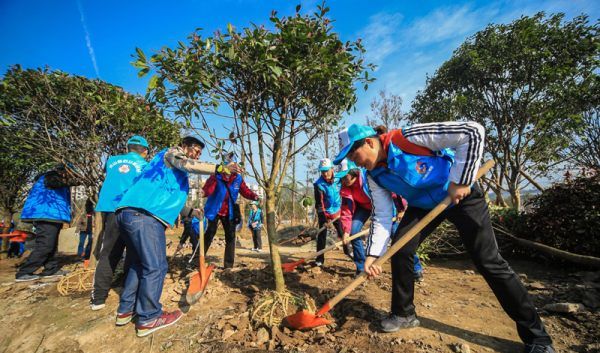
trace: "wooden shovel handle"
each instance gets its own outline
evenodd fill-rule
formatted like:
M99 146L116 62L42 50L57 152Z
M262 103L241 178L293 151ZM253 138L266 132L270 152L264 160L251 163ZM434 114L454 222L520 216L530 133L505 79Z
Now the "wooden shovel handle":
M380 266L393 256L395 253L411 240L434 219L446 209L450 205L451 201L450 195L445 198L435 207L395 243L391 246L385 254L377 259L373 264ZM325 306L327 310L320 310L318 314L323 314L332 308L367 279L367 275L363 272L345 288L334 297L327 302ZM479 169L474 182L487 173L493 166L495 164L493 160L489 160Z
M343 244L343 241L339 241L334 244L319 251L306 256L306 257L303 258L306 260L310 259L315 258L325 253L338 247ZM367 229L365 230L348 237L348 241L350 241L355 239L361 236L368 234L369 230Z

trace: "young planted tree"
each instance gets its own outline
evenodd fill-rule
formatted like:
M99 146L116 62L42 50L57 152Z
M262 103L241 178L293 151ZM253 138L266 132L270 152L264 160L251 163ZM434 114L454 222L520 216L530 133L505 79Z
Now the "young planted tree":
M343 42L333 30L331 20L326 17L329 8L319 6L319 12L309 15L300 15L298 5L296 15L280 18L274 11L270 18L273 28L253 25L240 31L229 25L226 33L218 33L205 39L197 32L191 35L188 43L181 43L175 48L165 48L149 59L139 50L134 64L144 73L153 70L156 74L150 79L149 96L164 107L196 124L208 128L207 115L232 118L228 129L241 150L248 168L265 192L265 209L272 268L277 292L283 292L285 288L276 236L276 206L288 169L294 158L321 133L321 127L336 125L342 113L352 108L356 101L355 83L370 81L362 56L364 50L359 41ZM219 109L219 103L225 103L225 109Z
M93 80L46 69L32 69L24 70L17 66L13 66L6 73L0 83L0 115L5 123L0 128L1 134L10 138L16 145L20 156L27 162L38 160L49 161L56 163L70 163L80 171L89 197L95 202L101 184L104 178L104 163L109 156L125 151L127 139L134 134L144 135L155 149L176 142L179 136L179 125L165 118L150 104L141 97L129 94L120 88L98 80ZM24 170L33 166L26 163Z
M561 154L569 145L572 133L582 126L582 115L589 107L589 98L597 85L600 48L598 44L600 21L590 25L587 16L581 16L565 23L562 13L546 17L543 12L530 17L523 17L509 24L491 25L467 39L427 82L425 90L420 92L413 103L410 119L419 122L428 122L459 119L474 120L486 127L486 152L496 161L495 180L490 180L498 198L504 190L510 192L512 204L517 208L521 207L521 190L529 183L535 186L537 178L546 174L550 166L560 162Z

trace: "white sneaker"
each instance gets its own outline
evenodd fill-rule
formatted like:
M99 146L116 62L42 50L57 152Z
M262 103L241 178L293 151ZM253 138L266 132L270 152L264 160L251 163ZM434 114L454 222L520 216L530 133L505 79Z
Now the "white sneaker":
M90 309L93 311L97 311L102 309L105 308L105 304L103 303L101 304L90 304Z
M262 249L256 249L256 252L261 253L262 253Z

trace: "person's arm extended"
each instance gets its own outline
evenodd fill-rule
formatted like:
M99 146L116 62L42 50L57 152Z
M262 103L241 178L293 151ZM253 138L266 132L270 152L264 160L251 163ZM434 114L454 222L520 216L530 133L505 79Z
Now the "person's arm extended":
M394 212L393 201L391 192L381 187L368 176L367 181L371 193L372 205L372 211L371 216L372 222L367 240L367 247L366 252L367 256L378 257L385 253L390 236L393 222Z
M485 132L484 127L475 122L470 121L468 122L447 122L418 124L402 130L402 135L409 141L413 143L427 148L433 151L437 151L447 148L452 148L456 150L455 161L450 170L449 180L454 183L460 185L471 185L474 181L483 155Z
M185 153L182 148L178 147L169 148L165 154L164 158L168 166L190 173L208 175L215 174L217 167L217 165L211 163L203 162L189 158Z
M243 180L240 186L240 192L243 197L249 200L256 201L259 199L258 195L251 190Z

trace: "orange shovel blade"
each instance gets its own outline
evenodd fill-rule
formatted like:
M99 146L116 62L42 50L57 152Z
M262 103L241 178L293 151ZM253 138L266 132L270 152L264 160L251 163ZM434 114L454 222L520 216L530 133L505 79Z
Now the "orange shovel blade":
M284 324L288 327L295 329L302 330L309 329L321 326L330 324L332 322L324 318L319 317L312 313L306 310L303 310L291 315L284 318Z
M297 267L305 262L305 259L302 259L297 261L283 264L281 266L283 270L283 272L293 272Z
M198 301L203 295L209 280L212 272L215 267L214 265L208 265L203 271L199 271L190 278L190 283L186 295L186 301L191 305Z

